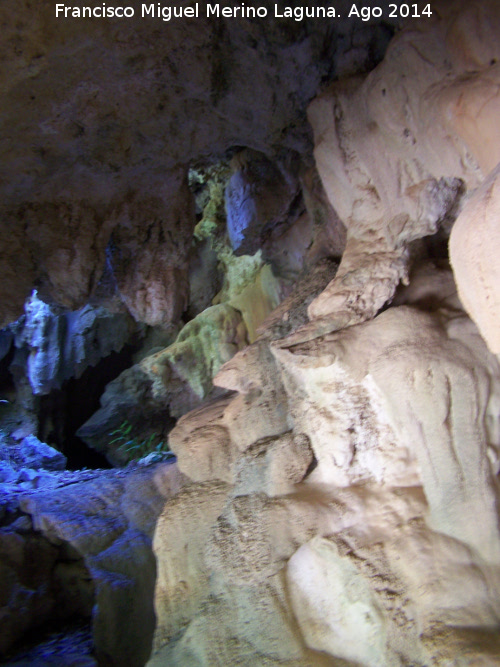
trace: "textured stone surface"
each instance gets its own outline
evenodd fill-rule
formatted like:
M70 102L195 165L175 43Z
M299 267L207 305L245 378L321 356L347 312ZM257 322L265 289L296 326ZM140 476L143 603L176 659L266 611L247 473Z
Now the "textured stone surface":
M291 587L293 607L308 644L317 649L359 664L374 666L386 663L385 650L387 635L384 616L372 591L355 566L349 559L343 557L334 541L323 538L314 538L308 544L301 547L290 560L287 573Z
M66 458L63 454L47 444L42 442L32 434L23 439L20 443L20 451L26 465L35 469L43 468L49 470L63 470L66 466Z
M206 403L179 419L175 427L169 434L169 446L176 455L179 469L193 481L200 482L218 480L234 484L235 476L235 466L238 450L231 441L225 418L226 411L232 400L230 396Z
M221 290L214 298L215 304L206 308L183 327L172 344L144 358L108 385L101 399L101 408L79 429L78 434L89 445L105 453L113 463L122 464L125 460L110 442L110 434L126 420L133 423L137 435L146 436L155 431L160 438L171 427L167 415L177 418L196 407L206 398L214 394L213 379L222 365L257 337L257 330L281 300L284 284L274 274L269 265L263 263L260 251L252 256L235 257L226 244L209 235L209 239L217 249L219 259L224 268L224 278ZM208 213L202 222L210 223ZM139 423L147 422L146 431Z
M69 667L97 667L97 662L93 654L93 648L91 634L88 627L84 624L76 624L53 633L35 646L24 647L9 658L9 666L14 667L25 667L32 664L44 664L48 667L56 667L63 664Z
M94 475L92 479L58 489L20 497L20 508L32 518L34 529L55 545L68 544L83 560L90 573L95 592L92 620L93 638L98 662L111 665L143 665L149 657L155 622L153 606L153 592L156 575L156 566L151 547L151 540L157 519L166 500L180 490L184 481L174 464L160 464L156 466L139 467L132 471ZM56 573L67 593L68 571L60 571Z
M442 242L461 206L469 223L485 214L486 237L495 190L481 182L498 162L498 7L494 0L435 2L433 17L397 34L383 63L368 75L349 80L340 75L358 71L368 39L351 26L347 47L340 33L310 32L311 24L234 21L165 30L144 52L145 23L133 34L121 24L88 23L79 56L112 50L120 84L106 61L90 82L81 81L64 44L50 62L52 72L65 56L64 93L52 90L51 108L37 107L38 127L64 135L83 111L76 135L58 143L49 132L33 138L25 114L15 116L28 141L8 155L24 163L23 180L14 179L4 200L12 226L12 250L24 249L21 227L32 245L39 234L41 252L19 258L25 279L14 287L8 309L35 277L58 298L74 304L90 293L118 290L134 317L168 328L186 306L192 247L205 242L223 275L215 298L215 279L193 304L192 319L176 343L132 368L107 394L98 437L105 439L109 416L134 415L140 428L167 427L169 391L177 414L207 397L216 398L182 417L169 437L181 470L158 488L145 471L138 479L104 478L85 495L80 488L29 497L25 506L48 539L68 541L83 553L96 582L98 606L94 626L100 661L144 664L154 635L151 665L373 666L494 665L500 661L500 528L498 511L500 456L500 366L457 298L447 262L417 268L431 247L420 238L439 232ZM249 244L263 241L262 251L236 262L227 252L219 227L221 191L205 206L194 196L201 227L214 223L215 234L194 226L195 210L183 178L191 159L233 156L249 145L273 165L292 163L298 152L307 161L308 141L296 114L321 81L321 63L336 50L338 79L312 106L318 168L330 205L326 205L303 164L297 173L307 214L281 221L291 198L268 199L267 184L282 182L275 175L255 190L266 214L250 225ZM43 54L39 74L28 79L17 58L8 62L20 78L16 96L44 83ZM494 287L477 288L478 266L469 281L480 312ZM294 281L303 278L274 315L268 311L287 293L280 280ZM493 261L481 233L470 257ZM278 220L277 233L264 240L266 219ZM82 196L75 174L91 173ZM31 136L40 157L26 156ZM213 298L216 303L200 314L194 311ZM63 157L68 190L61 187ZM12 263L6 263L6 285L12 277ZM72 170L72 151L83 159ZM346 247L338 271L334 261Z
M466 317L459 318L455 311L437 318L403 306L386 311L366 326L352 328L327 338L319 345L312 342L290 352L277 350L277 355L289 378L287 388L296 429L302 429L310 438L319 465L312 475L320 481L342 486L372 481L398 486L411 486L421 479L429 502L431 525L437 530L464 541L488 559L498 560L500 543L498 520L496 466L489 461L488 448L498 457L496 426L488 432L488 424L496 420L495 411L499 395L499 369L493 356L489 355L481 338ZM474 516L481 516L484 532L474 521Z
M1 573L0 596L0 615L2 622L2 631L0 639L0 655L4 655L16 641L45 623L56 620L60 614L70 616L75 610L65 603L64 596L58 596L54 586L54 570L62 560L58 548L51 544L47 540L31 531L26 531L23 535L12 526L0 528L0 567ZM90 583L87 593L84 616L89 616L92 608L92 587ZM80 581L85 573L85 568L79 567L77 574ZM79 602L83 602L83 597L78 595Z
M187 259L194 222L194 206L184 170L179 168L167 177L156 182L148 199L144 194L124 199L117 212L117 225L113 231L108 251L111 269L115 278L118 292L134 318L151 326L167 326L178 321L187 305L188 291L188 266Z
M303 272L298 278L289 294L269 315L262 323L257 331L259 337L268 338L277 338L285 336L308 322L307 307L316 296L321 293L334 277L338 268L338 262L327 259L322 259L311 270Z
M117 352L140 331L130 317L124 312L113 313L102 307L94 308L88 305L77 311L69 311L52 307L33 294L27 302L25 308L25 316L13 327L15 331L14 342L16 352L12 362L12 367L18 378L22 372L26 376L34 395L47 394L53 389L59 389L65 381L71 378L79 378L85 370L113 352Z
M128 460L128 456L124 453L120 453L119 448L123 442L111 442L114 438L113 434L125 422L132 425L134 431L133 436L141 440L155 432L161 440L165 429L170 426L166 405L162 405L162 414L160 419L158 412L160 408L151 395L151 382L140 365L136 364L121 374L114 380L108 384L100 400L100 409L91 416L77 431L77 435L90 446L101 452L106 453L108 459L116 465L124 465Z
M499 220L500 216L500 166L497 166L474 195L467 203L454 225L450 239L450 256L461 300L468 312L479 328L491 351L500 354L499 316L500 312L500 276L497 259L500 242Z
M298 179L293 173L272 163L265 155L246 150L238 154L232 161L233 172L228 182L225 193L228 232L232 248L237 255L246 254L254 254L261 248L264 238L279 229L291 225L301 212L301 200Z
M200 404L213 390L212 379L222 365L246 345L246 329L239 311L224 303L206 309L183 328L174 343L158 352L148 356L139 363L124 372L107 386L101 401L101 407L78 431L78 435L91 446L105 453L109 460L116 464L126 463L126 456L118 450L118 443L112 444L110 435L125 420L133 424L135 436L141 438L155 432L160 440L170 425L169 415L178 417Z
M144 334L145 326L139 326L120 303L107 303L113 310L100 306L87 305L76 312L45 303L35 291L26 302L24 316L4 330L12 344L0 375L7 402L1 405L0 426L3 432L11 434L18 440L34 434L69 454L71 466L71 448L67 446L66 438L72 436L75 428L73 422L80 423L92 410L87 408L96 400L106 377L116 375L115 364L124 367L131 345L136 345ZM70 387L87 371L86 387L80 387L72 399Z
M398 283L407 277L407 246L414 239L434 233L439 225L459 202L463 189L474 189L498 160L500 148L490 121L497 113L500 98L498 94L500 47L492 32L500 21L498 6L488 1L470 7L461 2L442 4L439 21L416 24L413 30L402 31L391 43L384 61L364 79L341 80L314 101L309 110L309 117L314 129L316 163L329 199L347 228L347 245L335 281L308 306L309 317L318 319L335 312L337 329L372 317L391 298ZM486 38L478 43L479 33ZM457 8L463 11L457 19Z
M155 535L154 546L161 573L156 589L157 628L151 665L211 664L217 654L232 662L293 665L352 664L393 666L441 664L456 658L459 645L469 661L498 660L498 643L480 640L500 626L499 588L500 538L498 503L500 367L457 300L450 270L429 265L413 273L411 285L397 294L398 303L371 321L297 345L293 334L271 342L263 339L238 353L216 376L217 385L237 392L184 416L169 436L181 468L194 482L166 506ZM182 526L191 537L176 542Z

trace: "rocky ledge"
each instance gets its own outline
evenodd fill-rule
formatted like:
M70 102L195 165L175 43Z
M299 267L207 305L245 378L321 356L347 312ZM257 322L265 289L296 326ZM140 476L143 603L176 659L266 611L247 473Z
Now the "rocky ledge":
M0 498L1 609L2 627L0 650L10 665L43 656L50 661L30 664L80 664L81 657L87 655L87 664L144 664L149 656L155 624L153 601L156 567L152 549L152 538L156 521L167 499L177 493L185 481L174 462L146 465L133 464L124 469L51 472L50 477L41 476L37 485L35 473L28 489L26 481L1 485ZM38 649L27 650L27 637L37 637ZM80 651L75 647L67 651L72 636L81 639ZM80 629L77 633L67 626L70 621Z

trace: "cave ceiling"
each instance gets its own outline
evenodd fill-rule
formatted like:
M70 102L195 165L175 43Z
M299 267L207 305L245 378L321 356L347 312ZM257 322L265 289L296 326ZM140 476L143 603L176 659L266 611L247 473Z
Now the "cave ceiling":
M297 153L305 163L312 159L312 135L306 120L307 103L332 79L373 68L382 57L396 25L380 21L305 19L264 20L239 18L205 18L164 21L158 18L108 19L56 19L54 3L5 0L0 8L2 30L0 80L2 86L0 164L1 237L0 252L3 280L0 289L0 321L4 325L21 315L24 300L35 285L44 296L70 308L81 307L95 291L106 268L106 251L111 241L121 249L118 277L128 272L136 249L132 240L151 226L158 240L170 232L172 237L167 253L172 271L183 272L186 246L195 222L183 183L188 165L198 162L209 162L245 146L285 161ZM149 264L156 259L150 254L143 262L140 279L148 280Z

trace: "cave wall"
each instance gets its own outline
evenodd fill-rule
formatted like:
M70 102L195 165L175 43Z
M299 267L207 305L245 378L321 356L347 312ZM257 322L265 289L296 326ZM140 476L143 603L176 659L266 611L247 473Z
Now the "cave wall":
M140 361L108 388L100 411L86 427L97 442L123 411L150 428L153 417L171 426L169 409L180 417L168 440L178 459L168 493L153 493L151 512L134 500L108 549L99 538L95 554L83 531L60 524L53 494L45 507L28 500L25 511L39 518L39 530L77 540L99 583L99 612L95 619L96 652L111 664L140 664L159 665L404 665L495 664L500 660L499 367L497 358L495 253L499 145L497 129L500 13L494 1L437 3L431 20L409 24L396 34L379 65L391 29L384 23L340 22L334 35L320 22L274 24L239 20L166 27L149 42L147 28L115 23L86 24L82 32L61 31L47 4L35 15L26 10L26 24L13 25L6 16L6 136L4 168L15 172L5 188L2 253L4 322L12 320L33 284L41 295L74 309L91 299L120 299L135 320L169 330L189 308L189 275L199 210L187 178L190 163L233 158L225 214L238 205L238 193L261 193L269 208L251 205L242 249L261 250L278 265L281 238L300 250L289 291L252 321L253 288L242 296L223 282L217 303L195 314L173 344ZM446 235L457 218L451 237L452 274L445 255L429 262L424 237ZM130 531L139 543L135 575L123 560ZM144 594L123 626L131 591L142 589ZM98 489L90 502L81 498L81 516L102 505ZM299 154L300 167L288 183L282 165L292 165ZM114 506L120 504L126 482L110 489ZM281 202L272 200L267 181L279 181ZM147 622L130 628L139 607L146 610ZM313 157L324 191L315 195ZM102 552L110 559L111 578L101 571ZM301 189L303 211L288 206ZM316 96L308 111L313 134L303 122L305 106ZM252 170L247 157L256 154L262 170ZM148 543L152 535L157 576ZM264 211L277 226L266 228ZM29 47L19 54L16 38ZM321 228L313 213L328 220ZM112 584L126 578L124 590Z
M5 102L0 115L4 139L1 150L3 171L0 263L3 272L0 327L18 318L33 286L62 305L76 310L97 292L106 268L106 248L120 295L135 317L143 322L168 324L184 307L187 294L187 254L195 220L184 185L190 161L222 156L229 148L249 146L269 155L292 153L311 155L310 130L304 122L305 108L323 80L342 72L369 68L381 58L393 29L379 20L368 28L361 22L343 21L332 31L327 21L273 21L203 18L182 22L143 19L90 21L56 18L53 4L8 1L2 4L3 47L0 56L3 65L1 83Z
M335 313L339 328L371 317L392 297L399 282L407 280L409 244L417 239L433 234L450 213L455 217L467 192L472 192L500 159L495 123L499 102L498 92L500 44L497 38L499 15L495 3L483 3L469 7L462 3L449 3L440 8L440 19L431 24L419 23L396 37L390 45L383 64L362 80L342 80L316 99L308 110L315 135L315 159L327 194L347 228L347 248L335 280L308 308L312 319Z
M214 385L235 392L182 416L169 438L180 468L193 482L165 507L153 540L158 566L155 600L158 619L151 665L224 664L309 665L402 665L497 664L500 654L498 630L500 624L499 413L500 368L495 354L496 272L488 268L495 241L498 144L490 127L497 103L498 8L491 2L475 4L449 3L435 21L405 30L391 42L385 60L365 78L338 81L312 103L309 114L315 134L315 157L325 190L348 230L346 249L333 281L308 306L309 321L295 319L297 302L289 298L260 329L261 338L234 356L216 375ZM452 230L452 260L463 303L456 294L455 278L445 258L426 260L424 238L458 217L457 237ZM469 131L472 117L478 130Z

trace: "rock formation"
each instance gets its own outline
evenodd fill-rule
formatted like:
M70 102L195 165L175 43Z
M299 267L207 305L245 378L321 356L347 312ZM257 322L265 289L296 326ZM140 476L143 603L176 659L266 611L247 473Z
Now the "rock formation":
M35 395L47 394L53 389L61 387L64 381L72 377L79 378L88 367L97 364L100 359L107 356L113 351L117 352L139 332L133 320L124 313L112 313L101 307L93 308L89 305L78 311L63 311L58 312L33 294L27 302L23 320L14 326L15 334L13 342L16 350L12 363L17 375L23 370Z
M499 246L497 222L500 214L500 202L499 183L500 167L497 166L469 200L455 223L450 240L450 256L461 300L472 318L477 324L491 351L496 354L500 354L498 319L500 292L498 288L500 279L495 258Z
M408 273L418 238L431 234L455 215L465 194L473 191L496 162L494 144L483 152L482 135L463 132L457 118L459 102L491 81L492 96L496 88L496 40L480 44L464 30L465 20L488 22L485 6L464 11L467 19L447 12L427 30L405 31L390 45L386 60L363 81L341 82L314 102L310 115L316 133L316 160L327 194L347 228L347 245L335 279L307 308L312 321L290 330L260 327L262 338L229 361L214 379L217 386L236 392L184 416L169 437L180 467L193 482L165 507L153 542L159 566L155 597L158 620L152 665L217 664L309 665L314 664L415 665L471 664L496 664L499 658L499 462L498 411L500 366L457 299L450 269L430 263ZM488 272L487 227L482 223L477 245L468 263L467 233L476 220L494 225L496 172L463 209L452 254L459 281L463 263L463 293L474 295L464 302L490 342L496 317L494 272ZM284 323L296 313L292 299L267 324ZM398 290L393 307L379 313L402 279L410 287ZM182 527L194 538L174 543ZM432 100L429 116L422 113L422 100Z
M499 550L498 491L499 448L497 420L500 374L498 363L455 298L450 271L431 268L412 282L420 287L405 297L409 304L391 308L371 321L298 345L284 337L271 342L260 341L236 355L216 376L216 385L238 392L183 417L169 437L180 468L194 482L167 504L157 527L154 544L158 562L156 652L150 665L215 664L232 664L330 664L328 657L366 665L445 664L459 649L473 660L499 654L493 634L480 650L475 648L498 622ZM482 590L470 607L467 590ZM182 532L190 542L174 540ZM190 559L182 557L188 547Z
M236 665L248 667L499 665L500 661L500 392L498 279L496 265L499 163L500 10L494 0L435 0L431 16L405 21L346 19L350 3L338 3L343 20L264 21L241 18L165 24L151 36L149 22L57 22L46 7L17 25L5 20L5 51L4 168L15 173L3 191L1 225L10 229L10 245L1 247L1 317L6 324L17 318L23 300L37 284L41 326L7 327L0 334L0 352L10 366L13 342L25 355L19 400L55 386L128 338L124 331L137 326L147 342L133 365L106 386L100 409L79 430L81 437L119 466L128 458L109 434L124 425L131 438L162 438L177 456L176 464L134 465L106 472L23 474L6 459L17 453L24 466L38 433L8 448L0 469L11 494L0 506L0 612L6 620L3 652L37 624L37 614L53 624L59 622L57 605L91 619L98 665L201 667ZM65 339L60 330L77 318L92 320L79 341L69 335L62 367L47 351L47 341ZM112 335L98 336L104 306L113 307ZM39 549L44 561L35 575L27 565L31 551ZM77 309L56 320L46 314L61 307Z
M122 307L111 311L104 307L88 304L81 309L73 311L47 304L39 298L35 290L25 305L25 315L2 331L5 344L2 352L7 378L2 378L5 390L1 413L1 432L12 435L16 441L28 437L47 436L57 439L54 444L61 446L69 416L63 416L54 423L53 416L49 408L52 395L64 392L64 387L68 380L79 380L87 370L98 365L102 360L120 352L129 345L138 342L144 334L144 325L138 325ZM85 415L84 402L81 391L78 397ZM73 411L78 414L78 406Z
M106 269L106 254L111 254L120 292L135 316L151 323L177 315L186 295L187 249L195 222L179 186L186 177L189 162L223 155L229 148L249 146L266 154L310 152L309 128L304 124L304 111L324 77L368 69L381 58L391 33L390 22L377 21L368 31L360 22L343 20L333 33L328 21L253 21L239 17L176 22L149 18L129 20L80 20L56 18L53 5L41 4L35 11L29 2L8 1L3 8L2 88L5 102L0 119L3 128L2 163L6 179L2 191L1 264L3 268L0 327L18 318L34 283L59 303L73 309L81 308L97 289Z
M156 571L151 542L156 519L168 497L177 494L184 481L175 465L161 464L157 466L136 467L133 471L88 472L83 475L63 473L49 486L25 492L19 497L13 496L14 486L1 488L3 506L7 500L7 516L1 516L0 543L2 578L1 614L2 620L2 636L0 650L4 653L19 639L48 623L65 622L77 616L92 622L94 646L98 664L143 665L149 657L154 626L153 593Z
M347 227L347 247L336 279L308 308L312 319L335 313L337 329L370 318L391 298L399 282L407 279L408 244L416 239L434 233L439 225L458 204L464 188L474 189L500 159L499 147L489 129L499 105L498 93L500 45L491 32L499 19L495 5L491 2L468 7L453 2L440 8L442 19L428 26L421 22L399 35L390 45L383 64L362 80L342 80L310 105L309 115L315 134L315 156L317 166L330 201ZM478 40L478 34L488 35L490 39ZM459 5L463 11L457 16Z

